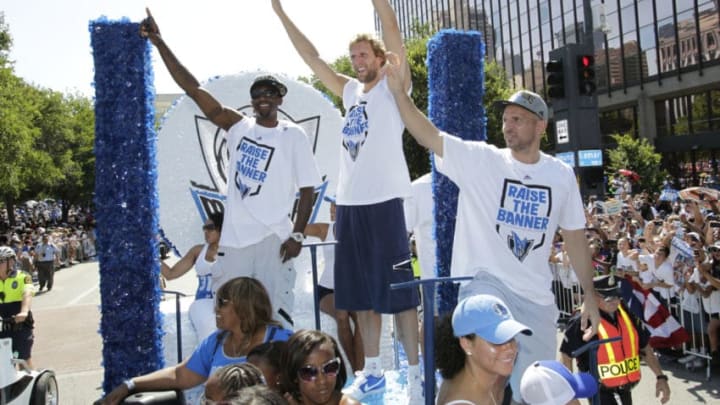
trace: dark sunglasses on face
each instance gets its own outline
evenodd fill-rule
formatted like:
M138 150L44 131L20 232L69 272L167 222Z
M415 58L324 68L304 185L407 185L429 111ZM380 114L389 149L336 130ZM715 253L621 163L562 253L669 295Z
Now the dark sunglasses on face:
M202 228L205 231L213 231L217 229L215 225L215 224L210 223L212 224L204 224Z
M280 94L276 91L278 90L270 89L256 89L251 91L251 98L253 99L257 99L263 97L271 98L272 97L278 97L279 95Z
M338 373L341 366L341 359L336 357L320 366L319 368L311 365L306 365L299 369L297 374L303 381L311 382L315 380L321 371L326 377L335 377Z
M230 303L231 303L231 300L223 298L217 297L215 303L216 307L221 308Z

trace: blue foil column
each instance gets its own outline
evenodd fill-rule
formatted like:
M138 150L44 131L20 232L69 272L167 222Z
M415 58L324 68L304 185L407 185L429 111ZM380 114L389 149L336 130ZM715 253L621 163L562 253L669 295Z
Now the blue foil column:
M486 121L485 110L483 106L484 88L484 64L485 46L479 32L465 32L454 30L442 30L428 41L428 54L429 118L440 129L463 139L472 140L486 140ZM433 173L433 195L435 203L435 232L437 244L436 256L437 260L437 276L444 277L450 276L450 269L457 208L458 190L457 186L445 176L436 171L434 154L431 158ZM450 312L454 309L457 299L457 287L451 284L445 283L439 286L439 296L438 309L441 314ZM484 254L482 247L478 247L478 254Z
M104 391L108 392L127 378L146 373L164 366L162 342L162 316L159 310L159 255L156 239L158 231L157 150L154 126L154 93L150 43L138 36L139 24L126 20L112 21L103 17L89 23L95 70L95 146L96 168L95 201L97 228L97 250L100 270L101 318L100 332L103 340Z

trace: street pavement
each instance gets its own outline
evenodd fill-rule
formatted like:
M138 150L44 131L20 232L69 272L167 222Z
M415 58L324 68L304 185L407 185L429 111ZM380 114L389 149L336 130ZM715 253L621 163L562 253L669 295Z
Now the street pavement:
M99 306L99 278L97 262L87 262L57 271L55 278L55 286L51 292L38 294L33 301L33 311L36 320L35 343L33 350L33 363L36 368L46 368L54 370L57 376L60 392L60 404L90 404L102 395L103 370L102 365L102 343L98 332L100 319ZM708 380L705 369L688 371L673 359L661 356L661 361L664 371L668 375L672 393L670 403L678 404L695 403L720 403L720 370ZM299 271L295 299L311 305L296 305L296 308L303 308L303 312L295 319L299 321L299 327L313 327L314 321L312 310L310 275L309 271ZM643 364L642 369L643 379L633 393L635 404L659 404L659 400L655 398L655 380L651 371ZM382 345L383 367L392 369L394 361L392 340L390 334L392 321L386 316ZM195 278L190 271L186 277L169 282L167 289L192 294L197 285ZM384 402L390 404L398 403L400 384L390 384ZM172 339L166 340L166 357L168 364L174 364L176 359ZM330 318L322 317L323 330L334 333ZM175 329L174 316L166 316L171 325L166 325L165 331ZM174 308L174 305L163 305L162 308ZM190 353L184 350L184 357Z

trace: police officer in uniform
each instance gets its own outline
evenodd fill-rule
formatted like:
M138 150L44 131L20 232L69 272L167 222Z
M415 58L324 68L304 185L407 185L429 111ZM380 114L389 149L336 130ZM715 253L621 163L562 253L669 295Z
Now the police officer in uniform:
M33 330L34 323L30 309L34 289L31 276L24 272L16 269L16 255L12 248L5 246L0 246L0 316L2 320L0 330L0 339L12 338L12 351L17 354L17 358L25 360L31 368L31 349L34 341Z
M660 396L660 402L664 404L670 399L670 390L667 376L663 374L658 360L649 344L650 335L641 321L631 313L621 301L620 280L612 275L606 275L593 278L593 283L596 291L595 296L600 310L601 320L597 335L593 336L593 340L610 338L620 336L621 340L600 345L597 350L597 370L589 370L589 356L591 351L587 351L576 359L579 369L585 372L589 371L598 378L600 403L604 405L619 404L627 405L632 404L631 390L640 380L640 359L641 351L647 365L655 375L656 385L656 396ZM571 353L588 342L583 339L583 332L580 328L580 316L576 315L569 321L560 350L565 366L572 371L573 367Z

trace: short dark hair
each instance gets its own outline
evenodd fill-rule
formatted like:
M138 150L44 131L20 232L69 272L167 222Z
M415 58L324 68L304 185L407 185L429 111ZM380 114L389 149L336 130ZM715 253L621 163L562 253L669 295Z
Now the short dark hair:
M215 226L218 232L222 231L224 216L225 215L221 212L213 212L209 214L208 215L208 219L210 219Z
M237 397L233 399L232 404L241 405L284 405L288 404L287 400L277 392L264 385L254 385L256 386L247 387L240 390Z

